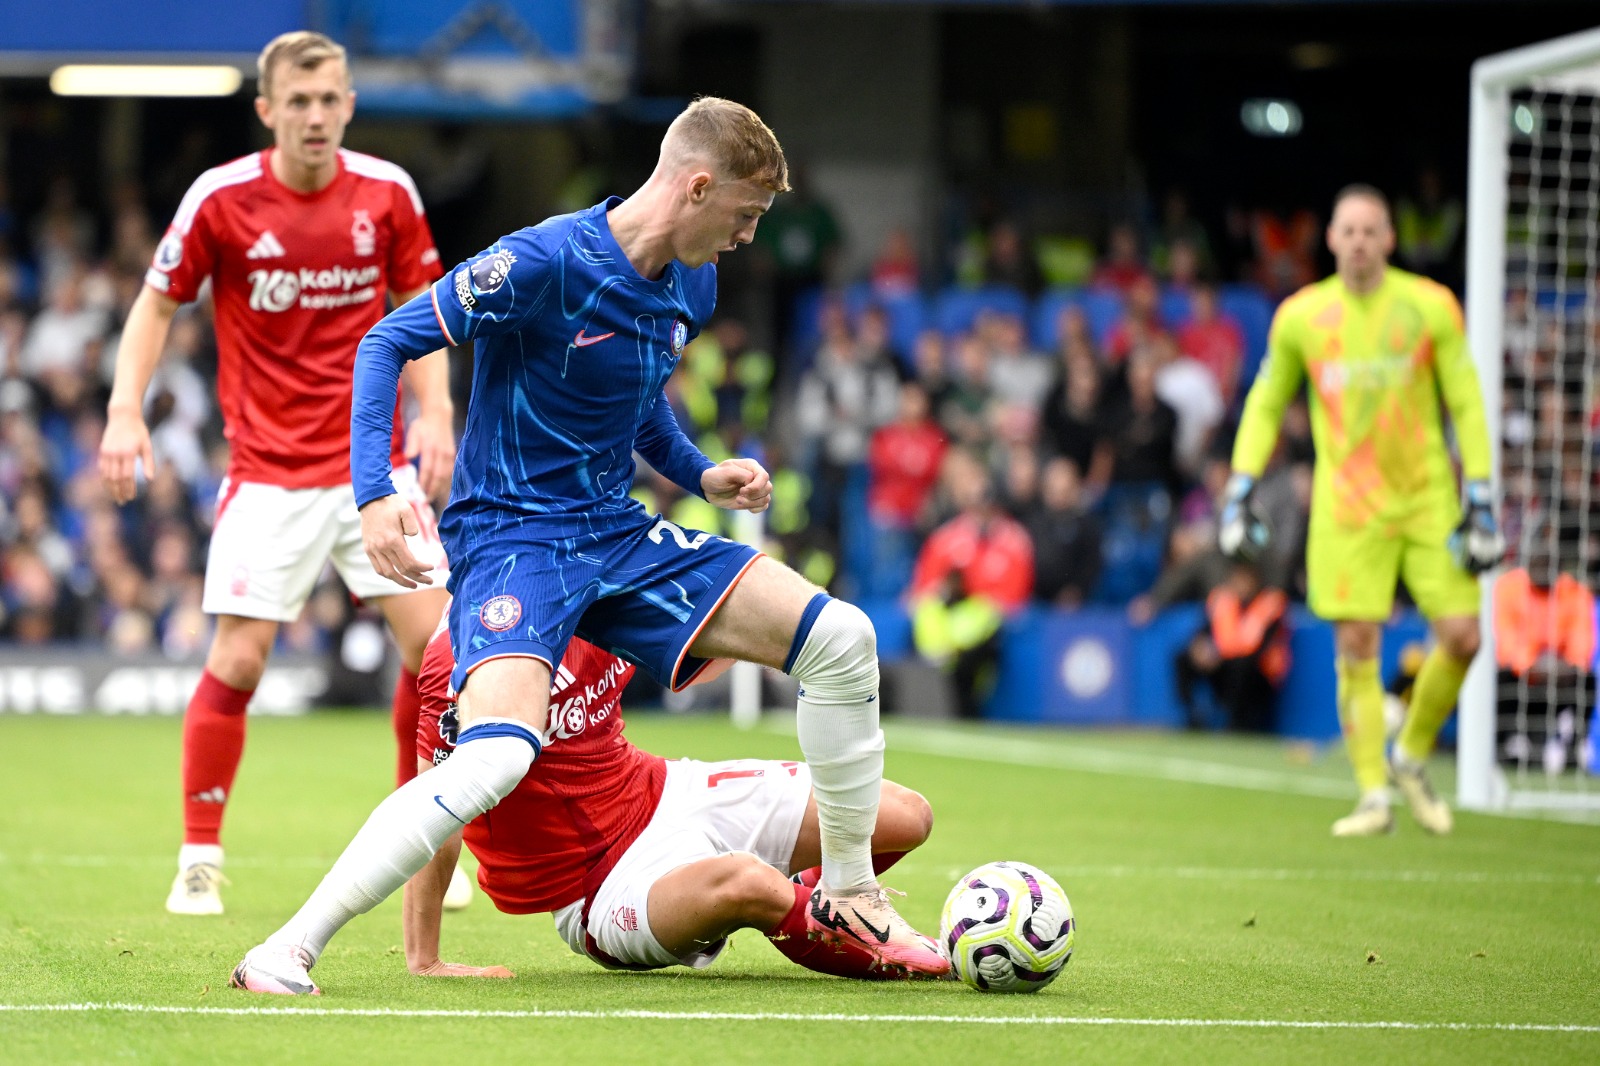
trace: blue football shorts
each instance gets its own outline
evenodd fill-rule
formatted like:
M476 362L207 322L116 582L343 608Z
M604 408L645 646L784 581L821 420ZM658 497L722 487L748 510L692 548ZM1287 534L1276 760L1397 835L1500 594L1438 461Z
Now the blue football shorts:
M633 663L675 692L688 685L709 661L689 655L688 649L736 583L762 554L754 548L713 534L680 527L662 517L627 515L623 521L575 536L538 540L499 536L452 560L450 630L456 661L451 683L459 693L476 666L493 658L515 656L537 657L555 669L574 634Z

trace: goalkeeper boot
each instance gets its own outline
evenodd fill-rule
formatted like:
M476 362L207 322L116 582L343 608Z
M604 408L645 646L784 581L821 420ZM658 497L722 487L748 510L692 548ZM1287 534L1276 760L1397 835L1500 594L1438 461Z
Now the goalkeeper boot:
M224 914L224 908L220 893L220 885L227 883L219 865L209 862L194 862L180 869L173 882L165 905L167 911L174 914L200 916Z
M308 975L313 962L308 952L298 944L262 944L250 950L231 974L229 985L234 988L260 993L286 995L321 995L321 990Z
M1413 817L1426 831L1438 835L1449 834L1453 827L1453 818L1449 805L1437 795L1428 776L1425 763L1408 758L1401 752L1395 751L1390 764L1393 781L1404 797Z
M857 943L864 947L884 965L902 969L909 975L941 977L950 973L950 963L933 940L915 930L898 914L884 889L874 883L852 892L834 892L821 885L813 890L807 912L806 924L808 933L825 940Z
M450 883L443 898L442 905L445 911L458 911L467 907L472 899L471 879L459 865L452 872Z
M1365 794L1353 812L1335 822L1332 828L1333 835L1339 837L1371 836L1392 833L1395 827L1395 821L1386 791L1377 790Z

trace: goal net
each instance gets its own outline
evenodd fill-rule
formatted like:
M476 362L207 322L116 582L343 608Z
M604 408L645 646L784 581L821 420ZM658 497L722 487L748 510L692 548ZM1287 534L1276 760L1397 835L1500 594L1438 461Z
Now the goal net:
M1458 799L1463 808L1600 811L1600 769L1595 752L1596 581L1600 576L1600 446L1597 377L1600 373L1600 29L1484 58L1473 67L1468 220L1467 324L1496 446L1496 482L1509 550L1505 566L1485 578L1484 645L1463 693L1458 742Z

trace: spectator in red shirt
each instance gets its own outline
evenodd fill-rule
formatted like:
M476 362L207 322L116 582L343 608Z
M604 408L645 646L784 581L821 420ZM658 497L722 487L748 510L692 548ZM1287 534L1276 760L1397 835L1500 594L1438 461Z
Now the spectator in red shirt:
M896 227L888 233L871 269L871 282L873 291L879 298L890 299L902 298L916 295L920 286L920 267L915 244L909 231L902 227Z
M1193 289L1191 300L1191 319L1178 331L1177 340L1180 352L1208 367L1216 380L1225 404L1231 407L1235 397L1244 349L1243 334L1238 322L1218 308L1216 287L1201 283Z
M874 432L868 454L869 479L868 508L872 532L874 566L866 582L868 595L895 597L905 587L910 575L918 533L927 514L948 444L946 436L932 416L928 393L918 382L908 382L900 386L897 420Z
M1123 317L1111 328L1106 341L1106 357L1113 366L1123 363L1132 351L1145 345L1152 339L1165 331L1160 319L1160 292L1154 280L1146 275L1129 286Z
M983 700L992 687L999 656L1001 626L1006 617L1026 605L1032 593L1034 578L1034 547L1026 529L1000 509L990 474L982 462L968 451L957 449L946 455L943 472L944 484L959 512L931 534L917 560L911 584L914 641L921 656L950 670L958 711L963 718L978 718Z

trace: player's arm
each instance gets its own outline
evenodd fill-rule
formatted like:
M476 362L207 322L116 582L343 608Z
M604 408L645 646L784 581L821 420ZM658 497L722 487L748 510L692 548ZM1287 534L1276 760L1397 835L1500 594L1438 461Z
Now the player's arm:
M636 433L635 448L651 466L674 483L723 509L762 512L770 505L771 479L767 471L753 459L737 458L714 463L684 434L663 391Z
M1434 329L1435 374L1447 409L1450 413L1460 453L1463 476L1464 516L1448 542L1460 566L1477 575L1499 564L1505 553L1505 542L1495 519L1491 486L1491 450L1486 414L1478 377L1465 342L1463 315L1453 294L1439 286L1440 306Z
M99 469L103 481L118 504L132 500L136 493L135 460L143 460L146 477L154 473L154 458L149 432L143 414L144 397L164 349L174 315L181 303L147 286L142 288L130 311L119 344L115 364L114 383L107 409L107 421L100 448Z
M404 364L434 353L441 345L442 331L429 296L413 300L392 312L369 331L358 346L354 374L351 425L351 478L361 516L364 547L377 573L408 589L431 583L428 566L416 558L404 539L421 533L418 519L409 504L396 494L390 475L395 396Z
M448 489L456 452L453 405L449 385L448 350L442 347L433 352L406 364L403 370L404 378L418 401L419 413L407 428L405 443L405 457L418 459L418 478L420 486L428 497L435 498ZM395 306L399 307L426 293L429 286L391 294Z
M403 934L407 968L411 973L422 976L510 978L515 975L503 966L478 967L441 961L439 953L443 900L461 851L462 836L459 832L446 841L430 862L405 885L403 893ZM419 759L421 771L431 768L430 763Z
M1261 555L1271 535L1264 518L1251 507L1252 494L1275 446L1285 409L1297 394L1304 376L1303 357L1291 316L1292 302L1281 307L1274 318L1266 357L1249 392L1242 411L1232 458L1232 473L1225 494L1219 521L1219 548L1230 557L1249 559Z

